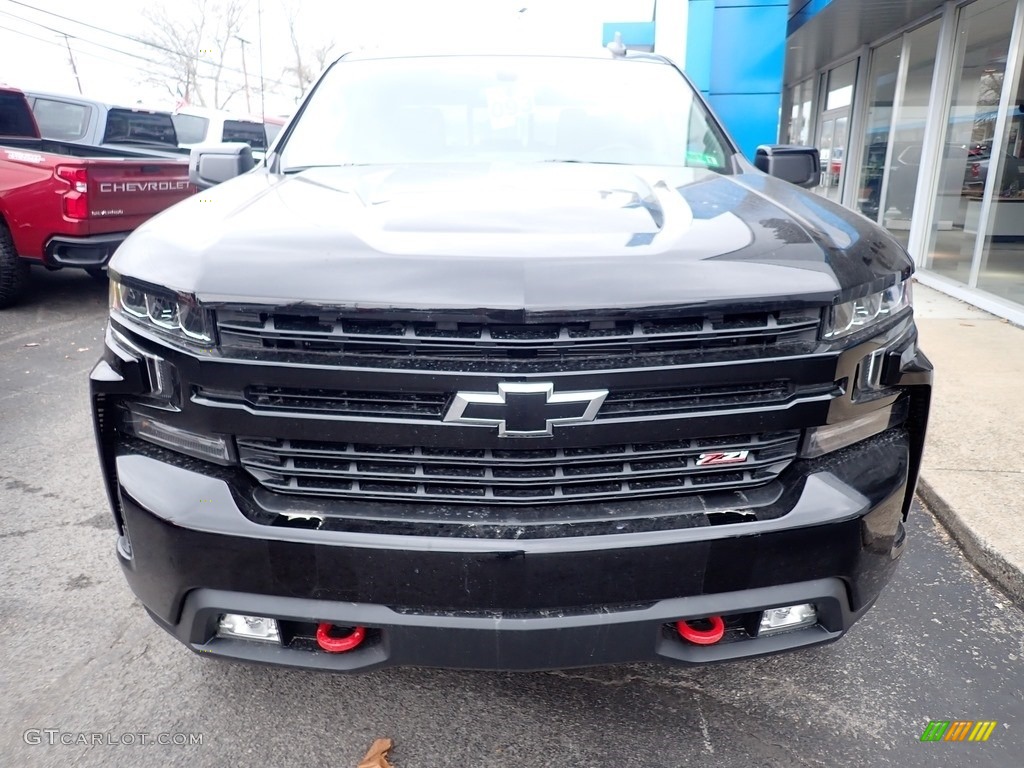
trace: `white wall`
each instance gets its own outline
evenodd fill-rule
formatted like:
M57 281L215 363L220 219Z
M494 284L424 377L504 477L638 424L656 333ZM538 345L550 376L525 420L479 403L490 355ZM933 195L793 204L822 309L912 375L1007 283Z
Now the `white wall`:
M687 21L689 0L657 0L655 8L655 52L671 59L681 67L685 65L686 55Z

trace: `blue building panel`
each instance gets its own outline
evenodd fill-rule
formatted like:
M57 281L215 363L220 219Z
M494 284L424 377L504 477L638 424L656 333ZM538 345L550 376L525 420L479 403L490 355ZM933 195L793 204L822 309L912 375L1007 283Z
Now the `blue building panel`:
M779 125L787 34L787 25L791 23L791 0L688 0L685 70L698 89L707 97L744 155L753 160L758 145L777 141ZM626 46L652 46L655 38L655 22L604 23L602 43L612 42L616 31L621 32ZM801 14L817 10L829 0L808 0L800 9Z
M687 50L685 68L695 84L707 97L744 155L753 160L757 145L776 141L778 135L787 29L790 13L789 0L689 0L687 26Z
M799 9L794 12L788 22L787 35L791 35L808 22L830 4L834 0L808 0Z
M745 93L760 94L780 91L783 74L786 38L785 34L788 17L788 5L777 2L771 5L716 7L712 43L710 93Z
M743 153L748 159L753 159L758 145L775 143L778 137L780 110L780 96L776 92L766 94L711 94L709 98L711 106Z
M603 36L602 45L606 45L614 40L615 32L621 32L623 43L628 47L653 47L655 40L655 24L652 20L648 22L637 22L605 23L603 27Z
M711 86L712 46L715 12L715 0L690 0L688 8L687 25L687 38L685 70L698 89L707 94Z

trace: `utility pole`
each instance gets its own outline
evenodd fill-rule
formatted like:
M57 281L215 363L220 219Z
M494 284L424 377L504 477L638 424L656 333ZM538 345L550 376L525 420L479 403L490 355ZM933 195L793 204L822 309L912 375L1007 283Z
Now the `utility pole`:
M247 114L252 114L250 99L249 84L246 64L245 51L245 46L251 43L240 36L239 35L234 36L240 41L242 53L242 63L244 82Z
M63 34L68 52L69 56L69 62L75 77L80 96L83 92L81 84L75 61L72 50L70 47L69 38L67 34Z
M265 88L264 75L263 52L262 15L262 7L261 0L257 0L258 33L259 37L260 81L260 94L261 120L265 120L266 115L265 102Z

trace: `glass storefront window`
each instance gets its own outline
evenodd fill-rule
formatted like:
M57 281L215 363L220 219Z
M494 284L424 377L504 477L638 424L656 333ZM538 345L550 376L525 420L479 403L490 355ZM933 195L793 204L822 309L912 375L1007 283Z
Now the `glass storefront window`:
M993 158L994 135L1005 73L1011 31L1015 20L1016 0L979 0L961 10L948 121L945 129L937 197L932 218L926 267L939 274L969 285L986 189L999 200L1007 193L1012 194L1012 179L989 179L989 165ZM997 219L992 235L1013 237ZM996 149L997 166L1007 147L1005 141ZM1003 263L998 257L992 265Z
M852 104L854 87L857 71L857 62L855 60L834 69L829 73L828 90L825 109L829 111L844 107L848 107Z
M984 239L978 271L978 287L1012 301L1024 304L1024 158L1024 110L1024 85L1021 81L1022 53L1018 52L1018 61L1013 69L1016 82L1009 83L1011 97L1006 108L1004 136L992 143L980 142L975 148L975 154L968 164L967 176L976 183L984 179L987 193L991 195L991 208L983 233Z
M787 89L782 136L789 142L815 145L820 149L822 178L817 193L855 209L885 227L905 247L914 246L914 255L921 269L994 297L1024 307L1024 0L967 0L937 11L929 21L873 48L863 67L855 60L817 73ZM855 114L863 117L863 128L848 136ZM931 196L926 207L917 198L919 184ZM928 216L913 222L914 209L928 208ZM854 92L865 95L863 109L854 103ZM933 97L933 82L940 84L940 98ZM851 155L857 158L857 166L844 167ZM938 50L940 38L949 49ZM856 176L844 181L847 170ZM923 154L928 133L928 155ZM866 78L861 90L858 77Z
M812 105L813 101L813 80L809 79L789 89L787 96L787 103L789 107L789 116L783 130L781 140L785 143L808 146L811 142Z
M872 52L869 82L869 103L867 109L864 149L858 182L858 209L867 217L878 221L882 188L885 172L890 137L903 42L902 36Z
M902 55L905 59L905 77L892 128L890 159L880 200L883 213L880 221L904 246L908 246L911 222L920 171L925 127L929 118L931 91L941 20L936 20L905 35Z

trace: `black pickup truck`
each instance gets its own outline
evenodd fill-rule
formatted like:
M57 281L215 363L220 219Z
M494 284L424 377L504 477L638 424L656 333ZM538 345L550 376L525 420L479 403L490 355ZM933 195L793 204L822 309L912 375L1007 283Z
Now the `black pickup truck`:
M100 460L118 530L116 552L131 587L157 623L202 655L344 671L404 664L485 669L540 669L642 661L701 663L772 653L837 640L872 606L903 553L929 410L932 367L919 349L911 304L912 259L883 229L807 190L820 177L817 151L765 145L753 165L743 158L679 68L655 55L607 51L591 57L359 53L343 56L326 71L261 166L253 170L249 147L228 144L192 150L191 180L206 190L139 228L111 261L111 311L104 354L90 378Z

